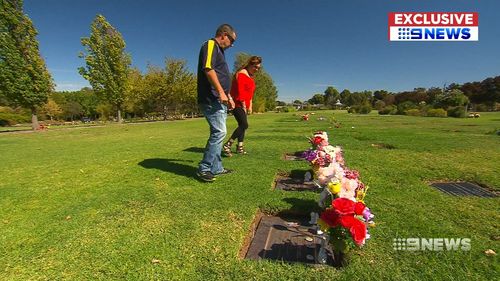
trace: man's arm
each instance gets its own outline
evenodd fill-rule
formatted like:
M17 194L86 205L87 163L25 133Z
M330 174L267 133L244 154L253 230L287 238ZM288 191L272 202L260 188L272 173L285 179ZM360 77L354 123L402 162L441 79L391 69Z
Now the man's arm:
M232 99L233 98L228 97L230 96L224 92L224 90L221 85L216 74L215 70L206 68L205 73L209 81L219 94L219 101L222 103L227 103L230 105L230 109L234 107L234 103Z

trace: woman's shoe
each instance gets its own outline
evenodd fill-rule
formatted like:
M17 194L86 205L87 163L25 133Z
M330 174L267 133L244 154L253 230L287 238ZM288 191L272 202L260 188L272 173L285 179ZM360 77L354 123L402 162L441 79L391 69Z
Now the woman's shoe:
M228 157L232 157L231 145L229 142L223 145L223 151L225 156Z
M237 151L235 151L239 154L245 155L248 154L247 151L245 151L242 145L241 146L237 146Z

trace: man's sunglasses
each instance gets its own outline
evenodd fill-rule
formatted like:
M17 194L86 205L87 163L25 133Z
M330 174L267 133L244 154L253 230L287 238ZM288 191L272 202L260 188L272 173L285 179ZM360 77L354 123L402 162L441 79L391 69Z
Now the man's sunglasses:
M234 44L235 40L229 33L226 33L226 35L229 39L232 46Z

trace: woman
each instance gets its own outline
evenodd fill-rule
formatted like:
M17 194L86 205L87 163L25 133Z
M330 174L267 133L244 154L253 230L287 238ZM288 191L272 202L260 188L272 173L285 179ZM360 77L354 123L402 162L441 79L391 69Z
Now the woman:
M234 99L235 107L233 110L233 114L239 126L234 131L229 140L223 145L223 151L226 156L231 157L232 153L231 148L235 140L238 139L237 150L235 151L239 154L247 154L243 147L243 144L245 132L248 129L247 114L252 112L252 100L255 89L255 83L253 77L256 72L261 68L262 58L257 56L253 56L248 59L249 60L237 70L233 78L230 94L230 98Z

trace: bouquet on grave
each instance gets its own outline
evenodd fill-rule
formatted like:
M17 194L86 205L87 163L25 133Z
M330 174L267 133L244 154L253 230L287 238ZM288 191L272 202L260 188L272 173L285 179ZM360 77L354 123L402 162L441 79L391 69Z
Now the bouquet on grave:
M364 198L369 187L360 181L358 171L348 169L345 164L341 147L329 145L327 132L319 131L314 133L313 137L309 138L312 147L303 153L303 158L311 163L314 173L315 179L319 185L323 188L319 201L319 205L323 210L317 219L311 218L312 223L316 222L335 252L340 253L344 253L351 248L364 245L365 241L369 239L368 226L374 226L373 220L374 216L364 202Z
M332 178L325 190L330 196L325 197L331 199L331 201L320 215L317 223L321 230L328 235L329 242L335 252L345 253L351 248L364 246L366 240L370 238L368 227L375 225L373 220L374 216L369 208L365 205L364 200L367 191L369 187L363 184L359 179L359 174L357 171L345 169L342 179Z
M310 163L314 173L314 177L320 186L324 186L328 181L331 176L341 172L341 167L344 162L341 148L337 146L331 146L328 141L328 136L326 132L322 131L319 131L314 133L313 137L309 138L309 142L311 143L312 147L302 153L302 158L303 158Z

